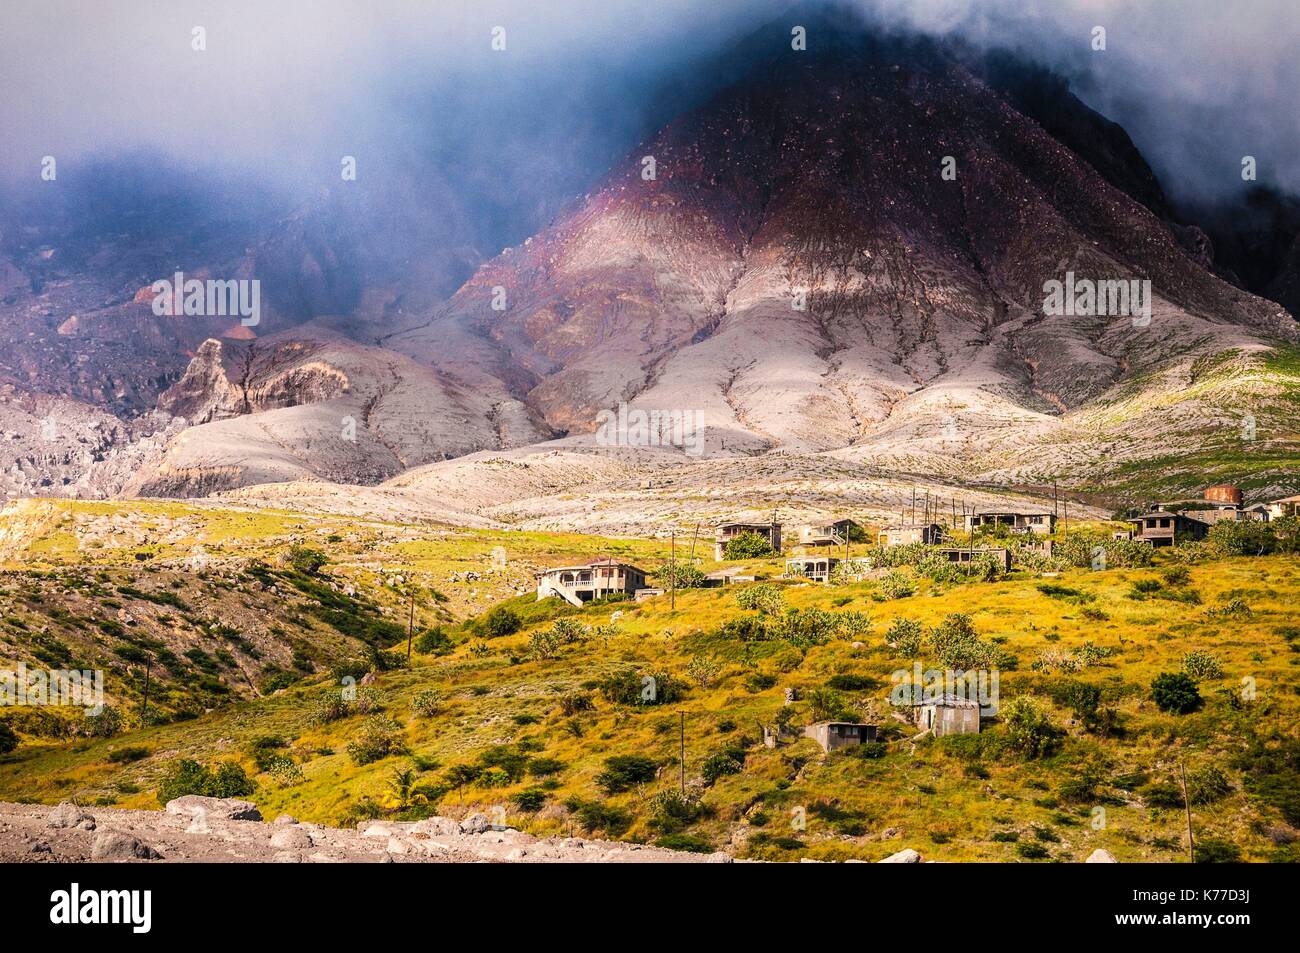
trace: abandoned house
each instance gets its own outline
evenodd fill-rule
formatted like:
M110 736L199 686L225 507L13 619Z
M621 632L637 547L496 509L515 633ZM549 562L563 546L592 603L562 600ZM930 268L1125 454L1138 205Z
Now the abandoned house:
M1174 545L1175 541L1183 538L1199 540L1205 537L1210 527L1209 523L1182 513L1161 511L1157 510L1136 517L1131 520L1135 527L1134 540L1148 544L1154 547L1162 547Z
M777 522L759 523L732 522L720 524L717 528L715 535L715 560L724 560L726 546L732 539L747 533L756 534L764 538L776 553L781 553L782 524Z
M646 588L646 573L637 567L611 559L606 559L584 565L557 567L536 573L538 602L552 596L558 596L576 607L586 602L618 593L634 595L637 590Z
M813 547L828 546L844 546L846 542L858 541L864 538L862 526L854 520L845 518L830 523L805 525L800 527L796 545Z
M1258 507L1244 508L1241 488L1226 484L1207 487L1201 500L1160 503L1155 505L1153 512L1166 513L1183 513L1198 521L1210 525L1223 521L1266 520L1269 516Z
M805 726L804 735L816 741L824 751L828 753L839 748L856 745L870 741L876 741L878 728L874 725L837 721L820 721Z
M786 560L785 573L786 577L799 577L818 582L828 582L835 567L841 560L828 556L802 556Z
M1294 495L1267 503L1257 504L1248 509L1253 513L1257 513L1259 518L1267 521L1289 517L1300 516L1300 495Z
M983 512L970 514L965 517L965 528L968 533L981 529L1003 526L1013 533L1049 534L1055 532L1057 517L1051 513Z
M752 574L746 574L746 567L737 566L726 568L705 574L703 581L703 588L713 588L756 581Z
M939 553L952 563L965 564L970 563L980 556L991 555L1002 567L1002 572L1010 572L1012 564L1012 555L1010 550L1005 548L977 547L950 547L940 549Z
M886 547L915 544L937 545L944 540L944 527L937 523L921 523L919 524L905 524L885 527L878 533L877 542L879 546Z
M978 733L980 729L980 702L957 694L946 693L939 697L925 700L913 706L913 719L918 728L931 731L937 737L946 735Z

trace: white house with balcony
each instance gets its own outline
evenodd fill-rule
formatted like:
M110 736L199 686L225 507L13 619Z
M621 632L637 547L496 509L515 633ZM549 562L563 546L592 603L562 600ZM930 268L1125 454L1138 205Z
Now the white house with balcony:
M536 573L538 602L555 595L575 606L580 606L587 602L619 593L631 596L639 589L645 588L647 575L644 571L633 565L606 558L589 564L557 567Z

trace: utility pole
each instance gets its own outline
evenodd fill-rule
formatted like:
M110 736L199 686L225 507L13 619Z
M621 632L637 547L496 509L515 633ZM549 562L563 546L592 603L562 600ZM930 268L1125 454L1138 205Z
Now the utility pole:
M1181 783L1185 806L1189 856L1189 861L1195 864L1194 845L1191 815L1187 789L1185 770L1185 764L1180 758L1180 769Z
M685 775L685 752L684 735L685 715L684 711L680 711L680 745L679 749L680 779L681 792L684 796L686 792Z
M407 659L408 667L411 660L413 636L413 626L415 599L415 591L413 586L409 592L408 636Z
M140 716L141 726L144 727L147 710L148 696L150 684L150 672L151 662L147 660L146 664L142 703L141 707Z
M676 567L675 566L675 531L671 534L670 541L670 608L675 612Z
M690 559L693 565L695 548L701 526L701 522L697 521L692 541L690 553Z

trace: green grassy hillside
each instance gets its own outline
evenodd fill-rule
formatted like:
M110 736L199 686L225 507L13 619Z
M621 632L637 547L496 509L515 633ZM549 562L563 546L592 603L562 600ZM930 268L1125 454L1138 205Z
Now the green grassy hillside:
M135 728L115 737L63 741L30 737L0 763L0 798L54 801L67 797L128 807L159 807L156 789L180 758L240 764L263 811L329 823L481 810L534 833L584 832L771 859L878 859L907 845L944 860L1080 860L1101 846L1125 861L1187 858L1180 771L1186 768L1201 859L1293 860L1300 813L1300 742L1297 738L1300 562L1294 556L1228 557L1190 549L1143 567L1027 573L987 582L935 581L904 568L835 587L777 580L777 560L749 560L759 584L679 593L674 611L666 598L572 608L521 593L499 603L515 616L444 612L441 638L427 638L411 666L376 672L370 685L340 686L346 665L307 675L285 688L183 721ZM891 673L919 662L926 670L963 657L997 665L1000 712L976 736L921 738L890 706ZM797 732L815 716L838 712L879 723L883 742L827 755ZM348 578L365 600L355 614L382 619L382 590L357 575L357 552L325 542L331 561L312 577L321 586ZM660 552L643 544L499 534L502 542L560 558L616 545L634 559ZM409 544L411 559L479 559L498 539L462 534ZM1159 709L1151 689L1158 674L1192 671L1201 702L1185 715ZM785 721L793 728L768 749L760 732ZM687 796L679 796L679 752L684 735ZM294 589L286 569L268 561L281 589ZM653 703L642 701L644 677L656 678Z

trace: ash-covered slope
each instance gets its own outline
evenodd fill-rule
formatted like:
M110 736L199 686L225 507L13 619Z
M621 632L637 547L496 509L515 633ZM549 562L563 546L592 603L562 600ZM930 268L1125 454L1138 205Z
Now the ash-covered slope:
M1060 470L1060 441L1068 434L1078 463L1096 462L1130 436L1149 444L1167 419L1214 421L1213 395L1186 391L1196 361L1233 353L1264 354L1271 342L1296 340L1296 321L1281 308L1218 280L1167 223L1112 182L1150 183L1145 166L1123 177L1116 164L1141 159L1096 115L1059 120L1076 141L1096 128L1106 177L955 58L931 43L875 39L827 24L812 26L806 52L792 51L784 25L758 34L772 52L742 83L652 136L552 228L487 264L430 320L384 340L386 345L449 373L499 380L561 432L591 432L597 413L625 400L645 408L703 412L710 452L849 449L924 471ZM1045 281L1075 279L1151 281L1151 314L1046 315ZM1071 426L1072 414L1123 392L1133 412L1089 419L1089 434ZM1176 441L1158 447L1165 454L1192 450ZM1071 97L1062 110L1087 109ZM1158 206L1159 191L1138 197Z

